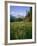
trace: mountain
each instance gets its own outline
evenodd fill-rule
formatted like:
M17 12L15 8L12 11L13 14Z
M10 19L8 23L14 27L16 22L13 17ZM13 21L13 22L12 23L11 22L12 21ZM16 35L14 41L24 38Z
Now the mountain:
M17 18L25 18L25 16L23 15L17 15L16 19Z
M10 22L14 22L16 18L15 16L10 15Z

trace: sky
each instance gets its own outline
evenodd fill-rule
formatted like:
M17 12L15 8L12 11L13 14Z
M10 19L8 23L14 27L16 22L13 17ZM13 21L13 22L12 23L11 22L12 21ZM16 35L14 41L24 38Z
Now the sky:
M20 17L18 16L22 17L20 16L26 16L27 13L30 9L30 7L26 6L10 6L10 15L12 15L16 17Z

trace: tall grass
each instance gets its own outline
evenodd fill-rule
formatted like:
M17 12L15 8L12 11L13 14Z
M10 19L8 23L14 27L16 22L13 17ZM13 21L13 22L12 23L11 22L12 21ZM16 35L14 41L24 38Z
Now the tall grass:
M10 40L19 39L31 39L32 37L32 23L30 22L10 22Z

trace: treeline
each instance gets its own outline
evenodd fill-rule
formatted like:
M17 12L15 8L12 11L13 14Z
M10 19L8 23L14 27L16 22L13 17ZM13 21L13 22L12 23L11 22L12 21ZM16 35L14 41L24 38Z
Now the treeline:
M25 20L32 21L32 7L30 7L30 10L25 17Z
M30 7L30 11L28 11L27 15L23 18L17 18L11 15L10 16L10 22L14 22L17 21L15 22L20 21L32 21L32 7Z
M17 18L11 15L10 16L10 22L12 22L23 21L23 18Z

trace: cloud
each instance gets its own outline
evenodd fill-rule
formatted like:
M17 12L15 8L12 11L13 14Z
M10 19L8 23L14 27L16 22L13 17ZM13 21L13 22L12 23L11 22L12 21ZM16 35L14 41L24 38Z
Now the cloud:
M26 16L26 12L22 13L24 12L18 12L12 11L11 14L13 16L18 17L16 18L24 16L25 17Z
M12 12L10 13L11 15L15 13L16 12Z

